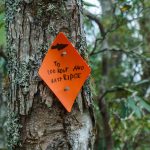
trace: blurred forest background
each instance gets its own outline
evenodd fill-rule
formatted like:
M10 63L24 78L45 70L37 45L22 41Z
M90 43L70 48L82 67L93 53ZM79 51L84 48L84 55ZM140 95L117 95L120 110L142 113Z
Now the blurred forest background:
M84 7L83 13L85 30L87 41L89 57L89 61L92 69L91 80L91 85L95 106L94 104L97 119L98 135L96 140L97 148L99 150L103 150L108 149L108 146L115 150L150 150L150 14L150 0L93 0L91 1L87 0L83 1ZM5 4L4 0L0 0L0 150L6 149L6 132L5 128L7 112L6 105L7 100L6 98L8 86L7 65L7 54L5 28Z

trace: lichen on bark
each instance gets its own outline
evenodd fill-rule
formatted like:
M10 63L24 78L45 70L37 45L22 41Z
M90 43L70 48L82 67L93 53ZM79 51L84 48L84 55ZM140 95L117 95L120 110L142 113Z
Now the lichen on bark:
M21 129L21 125L19 123L19 117L16 115L19 115L12 112L8 112L8 118L6 123L7 129L7 134L8 148L9 150L13 150L15 146L21 144L19 143L20 139L20 135L21 137L19 130Z

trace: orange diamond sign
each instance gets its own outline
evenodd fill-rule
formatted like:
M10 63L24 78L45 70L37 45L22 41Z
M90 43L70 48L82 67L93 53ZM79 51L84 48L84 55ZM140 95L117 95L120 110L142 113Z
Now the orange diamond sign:
M79 92L85 81L88 77L90 73L91 69L73 46L72 44L62 32L60 32L52 44L45 57L39 70L39 74L40 76L54 93L69 113L71 110L74 102Z

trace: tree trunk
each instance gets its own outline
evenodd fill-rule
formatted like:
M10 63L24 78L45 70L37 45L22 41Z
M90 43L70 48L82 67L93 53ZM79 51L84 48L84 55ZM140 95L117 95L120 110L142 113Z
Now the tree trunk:
M109 45L108 38L106 35L103 40L102 47L102 49L106 49L102 56L102 73L103 79L100 84L100 90L99 88L100 93L99 98L99 106L101 113L101 114L103 121L104 136L105 140L105 144L103 148L104 149L108 150L112 150L113 148L113 144L112 133L111 128L109 124L109 111L107 103L107 99L106 101L105 97L101 97L101 93L105 93L105 92L107 88L106 86L108 82L108 78L110 69L109 66L109 62L112 58L111 59L111 55L107 50L109 49ZM103 1L104 0L99 0L99 1L101 4L103 17L105 17L106 18L111 16L111 4L112 4L111 0L107 0ZM105 30L107 29L104 29L105 33L106 32Z
M68 113L60 103L55 96L39 77L37 73L43 58L48 49L49 46L55 37L60 31L65 33L70 40L76 47L86 60L86 50L85 52L86 44L85 39L83 35L82 24L80 13L82 9L80 1L74 0L10 0L6 0L6 7L7 39L9 60L8 64L10 81L9 100L9 116L7 124L8 134L8 144L10 149L21 150L75 150L92 150L94 141L94 118L92 108L92 103L90 91L88 83L83 87L74 105L71 113Z

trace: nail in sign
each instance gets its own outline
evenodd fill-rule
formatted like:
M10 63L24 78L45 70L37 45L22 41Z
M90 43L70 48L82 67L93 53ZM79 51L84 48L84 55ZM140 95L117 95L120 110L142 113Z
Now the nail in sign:
M75 100L85 81L88 77L90 73L91 69L73 46L72 44L62 32L60 32L52 44L45 57L43 61L39 70L39 74L40 76L54 93L69 113L70 112L71 112L72 107Z

